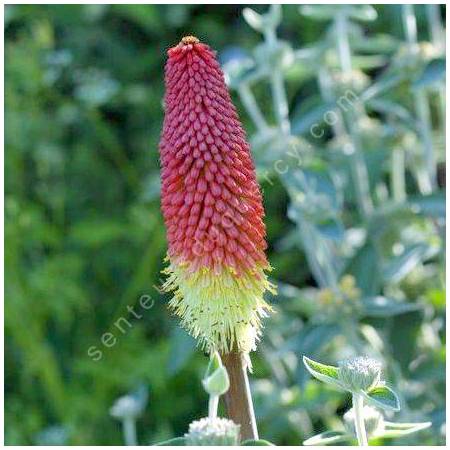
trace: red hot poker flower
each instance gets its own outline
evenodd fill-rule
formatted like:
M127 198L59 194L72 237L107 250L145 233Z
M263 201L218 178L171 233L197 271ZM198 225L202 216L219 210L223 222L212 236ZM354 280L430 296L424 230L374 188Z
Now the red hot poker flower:
M182 325L207 348L227 352L234 348L246 352L254 349L260 330L260 319L271 308L263 299L263 292L273 289L264 271L270 268L264 252L266 247L262 200L248 143L225 83L223 74L213 51L193 36L187 36L176 46L169 50L165 73L166 92L164 125L160 142L162 191L162 209L167 229L170 266L165 270L169 276L164 288L175 293L169 305L182 319Z

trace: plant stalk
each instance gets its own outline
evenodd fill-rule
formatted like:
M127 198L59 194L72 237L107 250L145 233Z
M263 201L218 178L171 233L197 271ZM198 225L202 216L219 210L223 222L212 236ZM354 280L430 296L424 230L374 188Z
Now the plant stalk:
M358 442L359 446L368 446L368 442L364 419L364 415L363 406L364 408L363 398L360 394L354 393L352 395L352 405L354 410L355 424L355 429Z
M125 417L122 422L123 428L124 441L126 446L137 446L136 427L135 418L133 417Z
M255 415L248 377L247 368L247 363L244 354L233 350L231 353L221 355L223 363L228 373L230 381L230 388L224 396L227 413L228 417L241 427L241 440L252 439L259 439Z
M445 31L442 22L440 11L441 6L438 4L427 4L426 9L428 22L428 26L431 39L433 45L441 54L445 54ZM440 83L436 90L438 96L440 112L440 122L441 132L445 135L445 128L446 120L445 122L446 110L445 87L445 83Z
M208 418L213 419L217 418L217 414L219 401L219 396L215 395L210 395L209 399L208 408Z
M440 50L444 50L445 44L445 32L443 27L441 18L440 13L440 4L426 4L426 10L429 29L432 43Z
M239 96L246 110L259 132L263 133L269 128L267 123L262 113L248 84L241 84L238 89Z
M280 67L274 66L271 71L270 79L274 110L279 128L282 133L287 136L290 134L289 108L286 90L284 84L283 73ZM264 34L265 40L268 46L273 47L276 45L277 40L276 31L272 28L268 28Z
M368 173L365 161L360 149L362 148L359 141L358 124L358 119L353 111L348 111L344 108L344 115L347 119L348 136L347 145L350 158L350 165L354 182L357 200L359 209L363 219L373 212L373 204L371 199ZM337 47L337 51L342 72L346 77L350 79L352 75L352 55L348 35L348 21L347 12L344 8L339 11L335 19L335 24ZM360 106L358 114L365 114L364 110ZM352 108L357 108L359 105L352 105Z
M405 156L404 151L401 147L397 147L393 149L391 160L391 185L393 197L396 202L401 203L406 200L406 196L405 169Z
M423 89L419 89L413 92L414 105L419 126L419 131L423 145L423 160L425 176L421 176L418 180L419 187L424 195L431 193L436 183L434 153L432 139L430 107L426 93ZM406 38L409 48L409 52L414 57L418 51L417 44L418 44L417 35L417 25L414 10L414 6L406 3L402 8L403 23Z

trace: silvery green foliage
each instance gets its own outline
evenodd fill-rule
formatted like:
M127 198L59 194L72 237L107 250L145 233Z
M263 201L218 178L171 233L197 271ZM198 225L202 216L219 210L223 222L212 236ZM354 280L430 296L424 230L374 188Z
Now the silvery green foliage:
M217 445L220 446L236 446L239 442L239 436L240 426L235 424L233 421L223 418L203 418L193 422L189 426L189 432L185 436L186 445L199 446Z
M303 361L308 371L317 379L340 389L347 390L353 394L352 399L361 398L373 406L359 405L363 424L364 431L369 439L374 438L392 438L401 437L431 427L431 422L415 423L395 423L385 421L383 415L374 406L384 410L398 411L400 407L399 400L396 393L385 385L381 378L381 363L371 358L365 357L357 357L341 361L338 367L326 365L316 362L304 356ZM347 432L335 431L328 431L314 436L304 441L303 445L330 445L355 440L355 425L357 421L357 407L355 403L353 407L343 415L343 420Z
M269 29L273 29L277 27L280 23L282 18L282 11L281 5L278 4L270 5L270 7L267 14L259 14L253 10L249 8L245 8L243 11L243 15L248 24L254 29L259 32L263 33Z
M414 79L429 81L428 90L442 86L444 61L436 59L429 45L419 45L418 57L424 63L415 71L404 69L415 58L399 36L373 34L366 22L375 22L380 16L380 8L367 5L303 5L298 9L324 31L323 39L307 46L290 40L288 47L277 35L279 20L271 21L272 7L264 14L246 9L244 17L248 24L262 35L262 41L246 61L246 77L234 78L230 86L235 89L256 129L250 138L257 167L269 190L277 179L288 194L288 218L295 224L276 244L278 250L295 252L300 248L308 264L308 274L314 277L319 288L303 288L287 284L280 284L279 297L286 301L289 317L277 316L268 325L265 342L267 353L275 352L281 361L268 361L279 384L272 388L274 397L286 391L286 381L294 378L304 389L308 378L306 371L298 370L298 355L332 353L335 361L349 354L372 354L390 369L389 375L395 385L401 387L401 403L414 411L413 396L405 382L415 377L408 368L412 355L405 356L395 327L414 333L416 356L425 350L416 342L422 326L418 323L428 301L417 288L425 276L427 260L436 269L442 256L443 242L429 223L431 216L444 218L442 191L426 195L422 138L427 129L412 109L410 89L422 85ZM367 405L396 412L400 406L400 399L394 391L368 373L339 374L340 367L328 366L309 360L307 370L317 378L341 390L367 389L358 393ZM359 295L347 296L342 287L341 279L351 278ZM437 414L439 399L425 389L420 396L433 404L433 414ZM311 82L319 87L319 95L302 96L302 90L310 87ZM434 348L423 360L432 367L434 359L443 362ZM352 104L341 101L350 90L359 99ZM440 390L444 377L436 377L433 385ZM272 400L260 400L269 411ZM334 434L325 436L329 441L339 438ZM284 5L281 10L286 16L290 7ZM296 386L287 389L295 398ZM436 344L441 338L437 330L434 334ZM268 387L261 382L261 393ZM314 413L308 413L308 420L313 420ZM312 136L311 127L320 134ZM434 282L444 289L435 276ZM302 405L300 399L292 408ZM326 421L318 411L317 418ZM398 21L403 12L398 8ZM383 170L375 169L382 162ZM391 247L398 244L398 253ZM413 178L417 185L411 190ZM299 96L304 102L295 103ZM425 206L422 210L416 199ZM430 368L426 374L436 373Z
M360 390L367 391L379 384L381 373L381 364L380 362L368 357L363 356L361 357L357 357L344 360L339 363L339 379L343 385L350 391L355 392L359 392Z
M309 373L317 379L325 383L332 385L341 390L345 390L354 394L363 396L365 401L374 406L387 410L398 411L400 408L400 402L396 393L381 380L381 364L377 361L370 358L361 356L345 360L340 363L338 367L322 364L303 356L303 362Z
M386 421L380 412L366 405L363 410L365 423L369 441L376 439L389 439L398 438L409 435L428 428L431 426L431 422L415 423L397 423ZM302 445L309 446L345 444L352 444L356 442L354 422L354 411L353 408L346 412L343 417L344 425L346 431L329 431L318 434L304 441Z

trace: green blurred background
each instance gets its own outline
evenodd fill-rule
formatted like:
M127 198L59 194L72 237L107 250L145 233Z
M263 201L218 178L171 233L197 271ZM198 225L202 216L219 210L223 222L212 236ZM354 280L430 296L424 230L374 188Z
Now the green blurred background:
M5 440L8 445L28 444L121 445L120 423L108 414L116 398L142 386L149 391L148 403L137 425L141 445L183 434L192 420L206 414L208 400L199 383L207 360L166 309L167 297L158 292L166 249L165 232L160 211L158 141L163 119L163 70L166 50L187 34L194 34L217 50L222 61L242 61L261 41L261 36L244 21L241 5L14 5L5 8L5 144L5 294L6 351L5 356ZM329 363L363 349L372 354L377 348L386 360L386 379L396 384L403 400L402 421L433 420L433 428L401 443L442 444L445 415L445 388L444 197L442 191L445 176L443 130L439 115L443 56L431 56L412 69L404 52L401 6L379 5L377 20L354 22L351 37L355 68L369 86L390 70L412 76L377 97L378 103L369 106L359 136L367 164L375 212L370 220L359 217L344 155L330 128L318 142L309 136L309 125L320 120L327 105L318 86L316 66L300 55L285 71L293 135L301 144L310 141L314 149L306 158L310 177L325 184L321 193L335 199L338 221L321 223L320 211L309 214L308 220L329 244L329 258L339 258L337 273L353 275L363 298L381 296L391 303L373 313L347 314L352 325L341 321L341 306L327 297L326 286L318 285L304 252L304 226L294 201L295 180L262 177L272 276L280 284L280 295L273 300L279 313L266 321L267 329L254 361L253 387L261 435L281 445L297 445L316 432L338 427L349 398L309 379L299 359L303 353ZM300 12L297 6L284 4L279 36L295 49L319 49L312 60L335 67L330 21ZM439 169L437 186L430 192L421 192L414 168L420 164L421 133L414 121L410 127L407 122L415 113L410 89L414 83L427 92L431 114L431 132ZM261 139L234 89L232 95L252 142L258 171L263 174L281 147L276 139ZM406 191L412 203L392 201L390 157L398 146L406 152ZM254 84L256 99L270 124L274 120L269 85L262 79ZM140 296L149 294L156 303L141 319L134 318L126 308L134 305L138 314ZM416 13L420 41L431 41L425 7L417 6ZM110 348L101 345L101 336L110 330L118 341ZM122 334L113 323L122 316L133 324ZM87 354L92 345L103 351L100 361ZM309 200L309 206L328 204L319 195ZM348 328L355 332L363 345L356 349ZM255 11L264 12L267 6L254 6ZM363 240L373 232L377 241Z

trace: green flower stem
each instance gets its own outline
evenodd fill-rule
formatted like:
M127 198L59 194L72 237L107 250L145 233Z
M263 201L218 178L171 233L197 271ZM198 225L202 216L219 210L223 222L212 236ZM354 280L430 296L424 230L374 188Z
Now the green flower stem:
M358 442L359 446L368 446L368 442L364 419L364 413L363 409L364 405L363 398L360 394L354 393L352 395L352 405L354 410L355 424L355 429Z
M136 425L135 418L129 416L124 418L122 422L124 439L124 441L126 446L136 446L137 444L136 429Z
M247 83L241 83L238 88L238 93L240 97L242 103L246 110L259 132L264 133L269 128L267 123L260 109L250 88Z
M215 395L210 395L209 399L208 408L208 418L213 419L217 418L217 414L219 401L219 396Z
M246 360L248 356L235 351L222 355L222 361L228 373L230 381L230 388L224 395L225 404L228 418L240 426L241 436L242 440L251 439L259 439L256 420L253 405L248 376L247 369L248 364Z
M423 194L427 194L431 193L436 183L434 154L433 150L431 124L431 117L430 108L426 93L423 89L413 90L413 97L415 109L419 124L419 130L423 146L423 152L424 174L418 174L418 180L419 188ZM417 54L417 27L416 18L414 12L414 5L406 4L402 6L402 15L405 34L411 56Z

